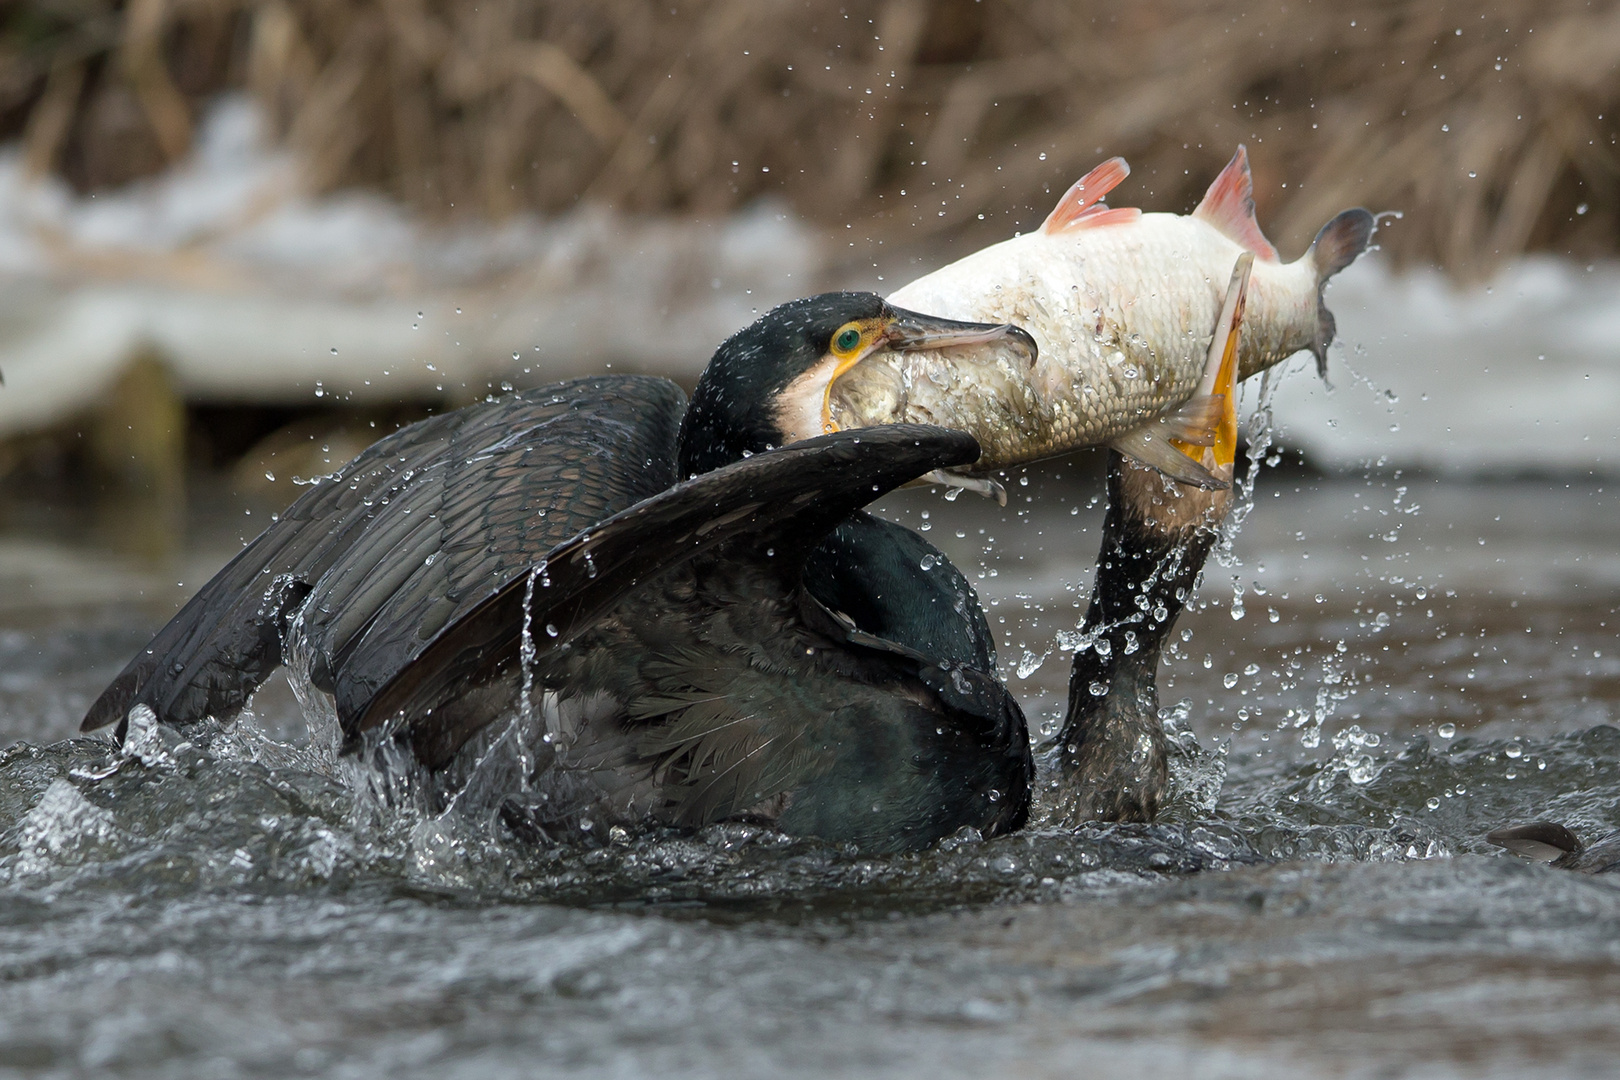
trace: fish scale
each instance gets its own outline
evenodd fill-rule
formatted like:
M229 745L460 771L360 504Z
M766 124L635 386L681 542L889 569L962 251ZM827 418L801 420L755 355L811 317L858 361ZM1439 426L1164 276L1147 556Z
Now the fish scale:
M1187 402L1199 385L1232 268L1245 250L1256 253L1242 334L1238 378L1246 378L1308 348L1322 358L1334 324L1320 301L1322 283L1363 251L1371 234L1372 216L1363 210L1346 211L1324 227L1305 257L1283 264L1255 222L1246 153L1241 147L1194 213L1186 216L1106 207L1098 201L1129 172L1120 158L1105 163L1071 188L1040 230L983 249L903 287L888 298L897 307L965 321L1017 324L1033 336L1039 351L1033 359L1012 340L989 357L945 350L890 353L856 365L835 382L827 399L832 420L840 428L899 422L931 423L971 432L985 452L972 471L986 472L1084 447L1116 443L1131 454L1130 438Z

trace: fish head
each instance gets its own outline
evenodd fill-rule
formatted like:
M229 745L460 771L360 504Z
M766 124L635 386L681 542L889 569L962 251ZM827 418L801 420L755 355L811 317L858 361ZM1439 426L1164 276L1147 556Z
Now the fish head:
M1024 370L1032 365L1038 349L1028 332L1014 325L964 322L885 305L875 317L849 321L830 334L824 356L786 387L777 404L777 421L788 442L847 429L894 423L924 422L907 410L903 387L908 357L926 357L931 364L964 370L997 366L1013 356ZM945 417L942 426L972 430Z
M762 451L846 429L901 422L912 419L879 400L846 415L835 413L834 391L860 372L880 367L889 373L896 358L924 356L948 358L954 364L988 363L1005 354L1033 359L1036 343L1023 329L1006 325L962 322L895 308L874 293L844 292L807 297L778 306L722 343L699 379L680 429L678 464L681 476L696 475Z

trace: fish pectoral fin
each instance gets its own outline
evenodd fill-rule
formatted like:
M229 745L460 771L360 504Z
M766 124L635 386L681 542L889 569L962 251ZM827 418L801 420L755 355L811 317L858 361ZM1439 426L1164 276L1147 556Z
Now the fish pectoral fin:
M964 477L939 468L917 478L916 484L934 484L969 491L987 498L994 498L1002 508L1007 505L1007 497L1005 489L1001 484L988 478Z
M1143 464L1156 469L1173 480L1206 490L1226 490L1231 486L1229 481L1220 479L1173 444L1165 432L1166 425L1154 421L1118 437L1106 445Z
M1175 412L1159 420L1163 435L1193 446L1205 447L1214 445L1220 425L1225 415L1227 394L1208 394L1196 396L1188 401Z
M1123 158L1114 157L1096 167L1070 187L1043 223L1042 230L1050 235L1071 229L1121 220L1117 215L1108 222L1083 220L1106 195L1129 175L1130 168ZM1103 208L1097 216L1117 214L1114 210Z

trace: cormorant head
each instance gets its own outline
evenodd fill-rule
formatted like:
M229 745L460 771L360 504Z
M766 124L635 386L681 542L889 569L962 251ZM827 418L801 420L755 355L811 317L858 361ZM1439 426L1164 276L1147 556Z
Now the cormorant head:
M970 323L927 316L893 307L873 293L841 292L807 297L778 306L727 340L718 348L696 387L680 431L679 476L686 477L711 470L757 452L838 430L830 414L829 396L834 382L857 363L884 351L951 348L989 348L1013 337L1033 355L1036 345L1026 332L1014 326Z

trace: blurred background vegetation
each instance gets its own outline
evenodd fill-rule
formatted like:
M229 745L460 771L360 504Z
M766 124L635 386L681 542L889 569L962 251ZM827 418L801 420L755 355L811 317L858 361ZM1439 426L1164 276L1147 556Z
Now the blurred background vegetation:
M29 168L93 191L156 172L185 155L203 102L223 89L247 89L272 116L276 137L301 153L312 192L352 186L384 191L433 216L556 213L586 202L639 212L715 215L770 195L826 227L859 222L874 235L996 237L1042 218L1055 193L1103 157L1122 153L1137 170L1130 200L1148 209L1188 210L1238 141L1250 143L1261 220L1286 253L1299 252L1322 222L1346 204L1403 211L1405 220L1379 237L1395 261L1437 263L1461 279L1480 279L1521 251L1613 256L1620 245L1620 2L1469 0L1463 2L1220 0L569 0L8 0L0 5L0 139L24 138Z

